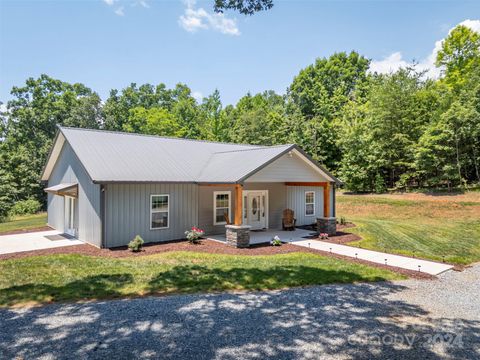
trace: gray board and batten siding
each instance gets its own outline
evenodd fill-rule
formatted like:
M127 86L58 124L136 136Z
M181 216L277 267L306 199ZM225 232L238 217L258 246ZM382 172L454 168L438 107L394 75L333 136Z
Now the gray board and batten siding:
M213 213L214 205L213 191L231 190L231 222L234 218L234 183L242 183L245 190L268 190L268 228L280 228L283 209L289 207L293 209L300 225L314 222L304 216L305 189L315 190L315 216L323 216L323 189L319 187L298 187L286 186L285 182L340 182L294 145L260 146L229 144L92 130L60 127L41 179L47 181L49 187L67 183L78 183L78 198L76 202L74 225L77 237L81 240L100 247L112 247L125 245L138 234L147 242L165 241L185 238L184 232L193 226L203 227L207 234L224 233L224 225L214 225ZM169 223L167 228L151 229L151 195L169 195ZM64 230L65 204L64 197L48 193L48 224L59 230ZM331 207L334 216L334 190L332 186ZM204 186L214 184L232 184L227 186Z
M57 161L48 180L48 186L51 186L63 183L78 183L78 197L75 202L75 211L74 224L78 239L92 244L98 247L102 246L101 240L102 236L100 200L100 185L92 182L73 150L68 142L64 142ZM63 232L65 226L64 222L65 200L63 196L48 194L48 224L52 227Z

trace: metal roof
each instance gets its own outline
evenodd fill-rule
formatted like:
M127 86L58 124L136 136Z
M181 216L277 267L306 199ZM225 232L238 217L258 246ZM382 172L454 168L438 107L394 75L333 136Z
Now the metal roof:
M48 187L44 189L44 191L55 194L60 195L66 195L76 197L78 196L78 184L76 183L62 183L54 186Z
M267 146L260 146L223 143L127 133L75 128L59 127L60 133L71 146L74 152L79 159L92 181L100 183L117 182L177 182L234 183L242 180L283 154L296 147L295 145ZM58 155L49 158L45 169L52 169ZM51 170L43 172L42 180L48 180Z

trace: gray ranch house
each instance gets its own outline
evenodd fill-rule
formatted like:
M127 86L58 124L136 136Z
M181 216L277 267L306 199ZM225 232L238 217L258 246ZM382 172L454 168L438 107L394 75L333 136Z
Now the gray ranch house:
M124 246L138 234L147 242L161 242L185 238L184 232L194 226L204 229L206 235L226 234L227 239L238 246L248 246L251 230L282 229L282 217L285 209L293 209L297 226L319 224L319 231L335 232L335 185L341 183L296 145L258 146L161 137L118 132L59 127L56 137L42 175L42 180L47 183L48 201L48 225L92 245L103 248Z

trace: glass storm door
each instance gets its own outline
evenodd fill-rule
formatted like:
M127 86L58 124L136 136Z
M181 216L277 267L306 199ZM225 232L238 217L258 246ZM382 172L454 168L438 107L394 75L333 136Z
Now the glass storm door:
M252 226L252 229L262 229L266 228L266 207L265 203L266 199L266 193L262 191L256 192L248 192L246 197L246 205L244 213L246 216L246 224Z
M64 197L65 201L65 224L64 228L65 228L64 232L72 236L75 236L75 228L74 224L75 210L75 198L67 196Z

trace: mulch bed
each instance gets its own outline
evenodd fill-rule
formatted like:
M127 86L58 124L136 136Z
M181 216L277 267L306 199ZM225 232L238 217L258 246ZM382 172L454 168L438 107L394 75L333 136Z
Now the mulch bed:
M336 235L332 236L328 236L330 237L324 241L330 242L338 244L346 244L355 241L361 240L362 238L358 235L342 231L342 230L355 227L356 225L352 223L348 223L344 225L337 224L337 231Z
M337 230L336 235L331 236L327 239L320 240L323 241L339 244L346 244L354 241L361 240L361 237L357 235L342 231L342 230L355 227L356 225L352 223L348 223L344 225L337 224ZM312 231L316 231L313 226L303 226L299 228ZM309 238L314 239L318 239L318 235L314 235Z
M41 226L43 227L39 227L24 229L19 229L10 231L0 232L0 236L7 235L12 235L26 233L37 232L54 230L54 229L48 226Z
M436 277L427 274L379 264L322 251L308 248L301 248L297 246L289 244L284 244L281 246L272 246L268 244L256 245L246 249L238 249L216 241L210 240L203 240L198 244L191 244L184 240L161 243L144 244L143 251L134 253L129 250L126 246L122 247L107 249L100 249L88 244L54 248L0 255L0 260L15 259L33 256L64 254L78 254L90 256L99 256L115 258L137 257L173 251L189 251L216 254L239 255L252 255L250 256L284 254L298 252L311 253L326 256L383 269L394 271L412 278L427 279L431 279ZM348 236L352 234L345 233L345 235L339 235L336 237Z
M216 241L205 239L198 244L191 244L186 240L160 243L149 243L145 244L142 251L138 252L132 252L125 246L107 249L101 249L88 244L29 251L0 255L0 260L22 258L32 256L60 254L79 254L93 256L99 256L115 258L135 257L175 251L188 251L217 254L240 255L268 255L283 254L300 251L298 247L288 244L274 247L268 244L254 246L244 249L238 249Z

